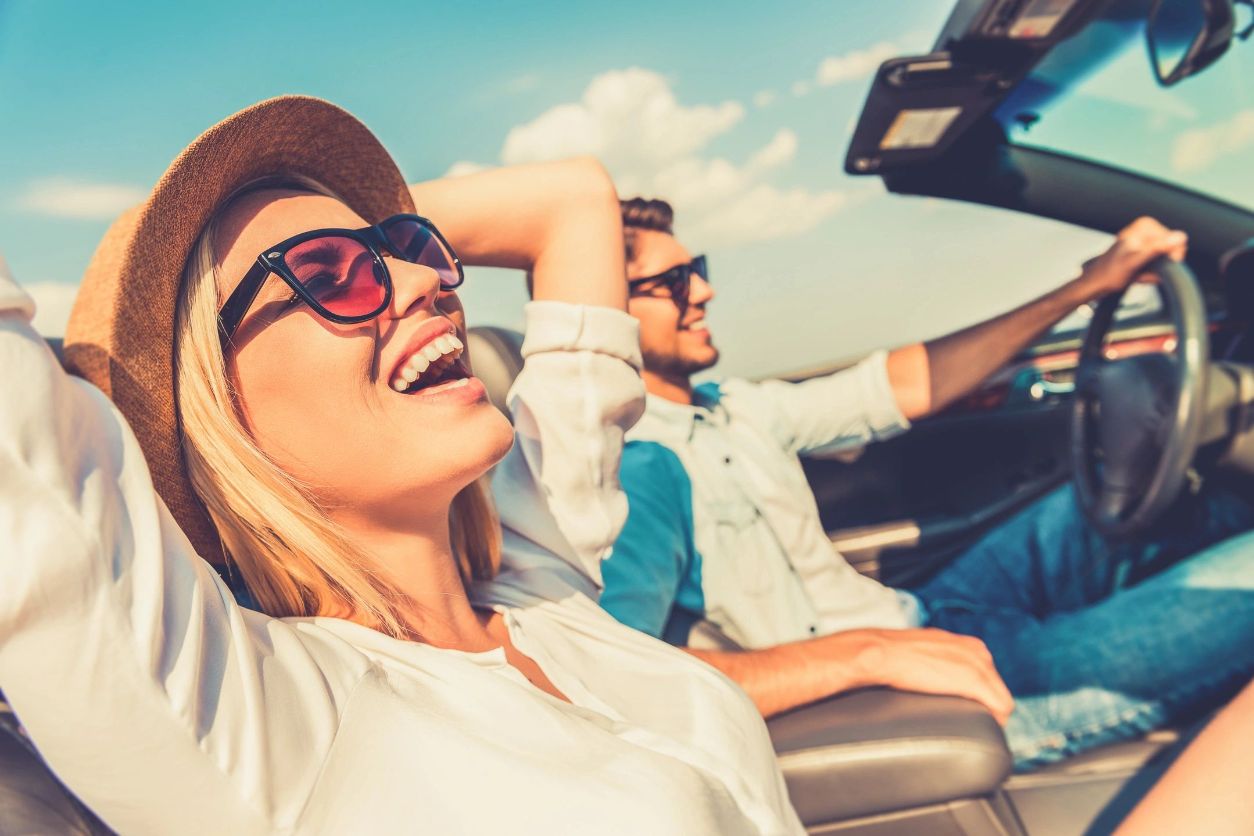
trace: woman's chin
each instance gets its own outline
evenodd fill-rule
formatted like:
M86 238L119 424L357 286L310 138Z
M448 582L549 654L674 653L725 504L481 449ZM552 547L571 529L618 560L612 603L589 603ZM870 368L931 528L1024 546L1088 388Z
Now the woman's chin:
M475 408L459 422L455 430L445 437L446 452L462 451L463 455L459 457L462 471L469 482L485 475L507 455L513 446L514 438L513 428L507 417L486 401L482 406Z
M490 407L495 416L491 422L493 426L493 451L485 471L500 462L511 450L514 442L514 433L512 425L507 417L494 407Z
M456 416L439 414L443 410L427 412L419 421L411 414L387 425L389 431L375 440L380 444L367 455L357 458L354 465L341 468L337 475L342 476L345 470L353 474L351 485L340 492L353 495L339 499L356 505L362 498L361 472L373 473L374 500L390 505L394 498L404 495L406 504L420 497L424 503L451 500L460 490L488 473L511 450L514 434L510 422L496 407L486 401L481 404L457 409ZM323 482L343 484L343 480L322 478Z

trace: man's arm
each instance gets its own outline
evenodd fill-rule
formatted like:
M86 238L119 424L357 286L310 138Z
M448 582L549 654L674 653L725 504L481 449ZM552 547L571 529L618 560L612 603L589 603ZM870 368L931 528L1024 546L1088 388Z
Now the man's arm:
M867 630L852 631L753 651L718 651L683 648L739 684L766 717L855 688L879 685L920 692L963 696L984 704L1002 723L1008 717L1014 702L994 668L991 655L980 640L931 629L909 630ZM681 462L670 449L652 442L631 442L624 451L621 483L629 499L628 519L610 557L603 564L601 605L625 625L661 638L676 606L700 612L700 603L682 600L683 577L700 561L693 541L691 485Z
M885 686L908 691L965 697L981 703L1004 725L1013 709L1013 698L994 667L992 657L981 640L934 629L888 630L869 629L848 631L799 642L753 651L711 651L686 648L687 652L716 668L742 687L766 718L852 689L875 686Z
M1154 258L1165 255L1182 261L1188 242L1183 232L1169 230L1153 219L1143 216L1121 231L1108 251L1086 263L1080 276L1047 295L1000 316L930 342L910 345L891 351L888 360L888 376L902 413L909 419L915 419L938 411L971 391L1078 306L1126 288Z

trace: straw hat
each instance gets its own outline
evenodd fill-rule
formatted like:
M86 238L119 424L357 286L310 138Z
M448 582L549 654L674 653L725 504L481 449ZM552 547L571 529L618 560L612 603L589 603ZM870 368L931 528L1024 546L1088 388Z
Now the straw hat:
M173 365L175 311L184 265L199 234L222 202L242 185L265 176L300 174L325 184L368 222L376 222L396 213L415 211L407 185L393 159L369 130L351 114L323 100L301 96L285 96L264 101L235 114L209 129L177 156L144 203L124 213L108 231L89 264L68 325L64 345L67 368L102 389L126 417L144 452L157 490L200 555L212 563L224 564L224 552L210 518L193 490L184 464Z

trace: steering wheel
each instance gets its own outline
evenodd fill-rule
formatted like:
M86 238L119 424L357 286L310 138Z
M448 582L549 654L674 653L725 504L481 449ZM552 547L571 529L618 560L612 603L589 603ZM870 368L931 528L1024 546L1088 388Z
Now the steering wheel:
M1127 538L1147 528L1180 494L1197 448L1205 402L1209 354L1209 340L1204 303L1192 272L1182 264L1162 256L1146 268L1158 278L1175 326L1175 346L1171 352L1139 355L1119 360L1106 360L1103 347L1124 293L1107 295L1097 306L1084 339L1076 372L1071 443L1074 489L1082 512L1100 533L1112 538Z

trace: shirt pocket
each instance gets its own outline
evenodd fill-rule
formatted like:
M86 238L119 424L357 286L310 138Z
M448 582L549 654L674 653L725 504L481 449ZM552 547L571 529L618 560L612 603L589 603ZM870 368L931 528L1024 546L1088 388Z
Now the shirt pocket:
M760 595L770 592L774 586L771 553L764 550L771 546L764 542L765 524L755 506L746 499L716 499L706 506L716 530L722 571L729 573L730 577L724 578L724 586L748 595Z

